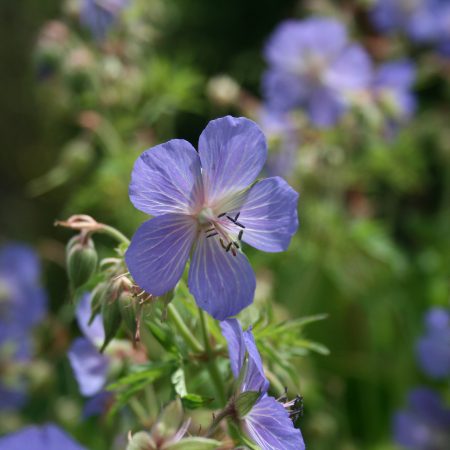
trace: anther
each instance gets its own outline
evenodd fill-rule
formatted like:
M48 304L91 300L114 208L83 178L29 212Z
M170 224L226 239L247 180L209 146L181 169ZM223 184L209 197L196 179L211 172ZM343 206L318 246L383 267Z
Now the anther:
M232 242L230 242L226 248L226 250L225 248L226 252L230 251L230 250L232 246Z
M209 233L210 232L215 231L215 228L214 227L210 228L210 229L205 231L205 233Z
M234 223L236 223L234 224L243 229L247 228L244 226L244 225L239 222L235 221Z
M242 230L241 229L238 235L238 240L241 241L242 239L242 238L244 231Z
M235 241L233 241L233 245L238 249L240 248L239 244Z
M214 233L207 235L206 238L214 237L215 236L219 234L218 232L214 232Z
M220 218L226 215L228 213L225 212L220 214L216 217Z
M219 238L221 246L222 246L222 248L226 250L227 248L224 243L223 239L221 238Z

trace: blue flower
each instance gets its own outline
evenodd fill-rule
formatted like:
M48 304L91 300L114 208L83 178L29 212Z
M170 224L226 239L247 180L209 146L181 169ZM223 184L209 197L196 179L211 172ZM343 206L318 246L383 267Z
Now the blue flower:
M405 33L414 40L420 42L424 42L434 40L437 32L436 23L437 16L436 13L439 0L377 0L373 8L372 13L373 22L381 32L401 31Z
M412 391L409 396L407 409L398 412L394 417L393 425L394 439L400 445L410 450L442 450L450 448L450 410L444 406L439 396L431 390L426 388L419 388Z
M26 361L31 355L31 334L34 326L44 318L47 310L47 295L40 285L40 264L37 256L32 249L25 245L12 243L4 246L0 249L0 353L3 349L12 361ZM19 407L23 402L25 397L23 380L17 380L17 386L3 386L0 382L0 409Z
M334 125L349 106L349 95L368 86L372 75L370 58L361 46L349 43L347 34L343 25L334 19L324 18L312 18L305 20L289 20L278 26L266 45L265 54L269 67L263 78L263 88L268 108L277 111L285 111L301 107L306 108L312 122L317 126L326 127Z
M429 376L433 378L445 378L450 376L450 315L449 311L443 308L433 308L428 313L425 320L426 324L426 329L425 333L419 340L416 347L417 357L423 371Z
M125 256L129 271L138 285L149 293L159 296L174 288L181 277L192 249L188 281L189 288L198 305L217 319L222 320L238 313L252 302L256 285L255 276L247 258L241 250L242 241L264 251L275 252L286 250L298 226L297 209L298 194L281 178L274 177L259 181L255 180L264 165L267 155L266 140L260 128L248 119L227 116L210 122L200 137L198 153L186 140L173 140L150 149L143 153L135 164L130 185L130 197L135 207L155 217L142 225L135 234Z
M116 23L117 19L121 12L128 4L130 0L82 0L82 4L81 8L80 17L81 22L85 27L89 28L94 37L100 40L104 39L110 28Z
M245 374L240 387L240 392L259 391L261 395L252 408L243 418L243 427L247 435L264 450L301 450L306 448L300 430L295 428L290 417L289 409L293 404L292 402L283 404L267 394L269 386L269 382L265 376L262 361L254 340L251 330L243 331L239 322L235 319L229 319L220 323L222 332L227 341L228 345L232 373L237 380L244 365L244 360L248 355L248 361Z
M97 315L90 326L88 323L91 315L91 294L84 294L80 300L77 306L76 314L78 325L84 336L76 339L69 350L68 357L78 383L80 391L83 396L90 397L101 393L106 383L109 367L109 358L99 352L98 348L100 347L104 339L104 330L101 316Z
M32 450L86 450L86 449L74 441L74 440L58 427L52 424L48 424L40 427L34 426L27 427L15 433L6 436L0 439L0 450L22 450L29 447Z

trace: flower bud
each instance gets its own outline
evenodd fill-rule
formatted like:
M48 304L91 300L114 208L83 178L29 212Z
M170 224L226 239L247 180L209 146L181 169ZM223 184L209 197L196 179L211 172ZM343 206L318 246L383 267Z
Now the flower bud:
M118 298L118 302L122 320L127 332L131 335L131 337L135 342L135 339L138 327L137 325L138 323L137 310L134 299L131 296L129 292L123 291Z
M127 447L127 450L152 450L157 448L156 444L153 440L151 436L146 432L140 431L142 432L135 433L130 440Z
M70 240L67 246L66 260L68 275L71 286L75 289L85 284L95 272L97 265L97 253L92 240L86 236L82 235L78 235Z
M106 347L109 343L116 335L122 322L122 318L117 294L112 287L110 292L107 293L103 300L102 307L102 313L103 323L105 334L105 339L100 351L103 352Z

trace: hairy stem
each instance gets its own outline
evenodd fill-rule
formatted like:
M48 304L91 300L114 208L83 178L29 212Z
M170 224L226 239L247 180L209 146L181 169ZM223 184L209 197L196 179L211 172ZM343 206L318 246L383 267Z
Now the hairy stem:
M172 302L168 304L167 309L169 318L174 324L186 342L192 350L198 353L204 353L204 348L192 333L187 326L183 320L175 306L174 306Z

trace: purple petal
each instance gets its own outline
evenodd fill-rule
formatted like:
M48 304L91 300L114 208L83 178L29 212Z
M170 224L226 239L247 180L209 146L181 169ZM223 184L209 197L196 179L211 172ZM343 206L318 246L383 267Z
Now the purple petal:
M439 308L435 307L430 310L427 314L425 320L428 332L441 332L445 330L450 330L450 312L443 308Z
M92 397L87 400L84 406L83 411L83 417L88 418L92 416L104 414L107 410L111 404L113 397L113 393L106 391L101 391Z
M322 18L313 18L306 20L288 20L279 25L270 38L265 48L265 55L266 59L272 66L282 69L291 73L300 73L307 58L312 55L316 56L320 55L326 60L330 60L343 49L347 41L347 34L344 26L334 19Z
M34 426L27 427L15 433L6 436L0 439L0 450L21 450L28 448L35 450L87 450L77 443L67 434L53 424L49 424L40 427Z
M308 108L311 121L318 127L329 127L335 124L346 110L346 105L341 95L329 89L316 89L310 96Z
M197 232L197 224L191 217L179 214L166 214L152 219L142 224L133 237L130 245L125 255L125 259L130 272L137 284L146 291L154 295L162 295L174 287L181 277Z
M257 124L245 118L235 118L227 116L210 122L202 133L199 140L199 151L202 167L202 173L205 190L206 201L210 205L234 194L248 187L255 179L260 172L267 158L267 146L265 138L261 130Z
M40 274L40 266L37 254L33 251L34 250L26 245L17 243L9 243L1 247L0 252L0 273L15 278L24 284L34 284L38 282Z
M190 213L202 199L202 188L200 160L196 151L188 141L174 139L145 151L138 159L135 164L129 189L130 199L136 208L148 214L155 216L168 213Z
M240 324L237 319L228 319L220 322L221 331L227 342L228 346L231 369L235 378L238 378L239 374L244 362L246 347L244 340L244 335Z
M405 60L401 60L383 64L380 66L375 77L375 86L384 87L388 86L397 88L408 89L413 85L416 75L416 70L414 65L411 61Z
M367 88L372 80L372 64L369 56L365 50L359 45L351 45L343 51L341 55L335 60L328 70L325 79L325 84L330 88L340 92L344 92L348 90L355 90Z
M246 227L243 234L243 240L250 245L261 250L269 252L276 252L286 250L293 235L296 231L298 227L297 207L298 195L282 178L276 177L272 177L263 180L255 184L251 189L246 197L245 201L240 209L241 213L238 220Z
M269 387L269 382L265 375L262 360L256 345L252 331L249 329L244 332L244 339L248 355L248 367L244 383L242 387L242 391L259 391L263 393L266 393Z
M188 280L189 288L199 306L216 319L223 320L235 315L248 305L252 303L256 285L255 275L245 255L239 251L235 257L231 251L227 252L220 246L219 241L216 237L208 239L203 235L197 241L190 267Z
M245 427L249 436L260 446L262 450L301 450L306 448L300 430L295 428L290 418L288 413L283 406L272 397L264 396L254 406L248 415L244 418Z
M102 319L100 315L96 315L90 326L89 322L91 315L91 307L92 295L89 293L85 293L80 299L77 306L76 311L76 316L79 327L85 337L94 345L101 345L104 340L104 329Z
M109 362L108 358L100 353L94 345L86 339L82 338L77 338L73 343L68 353L69 360L73 370L76 379L78 383L81 394L85 396L91 396L101 391L106 382L108 370Z

